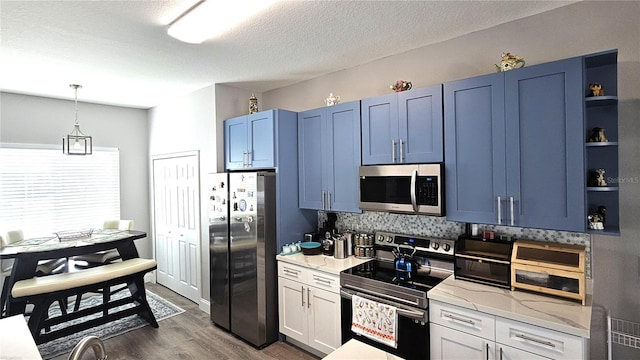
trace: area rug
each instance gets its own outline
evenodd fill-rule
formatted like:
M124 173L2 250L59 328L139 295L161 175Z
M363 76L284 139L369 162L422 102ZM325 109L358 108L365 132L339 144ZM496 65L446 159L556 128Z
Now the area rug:
M133 315L124 318L55 340L38 345L38 349L43 359L50 359L57 356L71 352L74 346L86 336L93 335L103 340L149 325L144 319L137 315ZM166 319L184 312L183 309L163 298L147 290L147 300L157 321ZM97 295L82 299L80 309L87 307L98 305L102 303L102 295ZM131 295L127 290L116 293L112 297L112 299L118 299ZM49 311L50 318L61 313L58 306L52 306ZM97 317L102 314L98 313L77 320L78 322ZM132 304L127 304L117 309L122 309L133 306ZM69 308L73 308L73 302L70 302Z

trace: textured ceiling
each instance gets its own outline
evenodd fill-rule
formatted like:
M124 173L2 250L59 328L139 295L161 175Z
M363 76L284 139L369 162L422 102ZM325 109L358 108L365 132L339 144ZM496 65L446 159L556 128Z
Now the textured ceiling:
M73 90L67 86L73 82L84 85L78 94L80 101L144 108L148 108L212 84L222 83L258 92L263 92L466 34L570 4L574 1L284 1L247 20L221 37L196 45L183 43L166 35L166 25L197 0L141 1L14 1L0 0L0 90L10 92L69 99L73 98Z

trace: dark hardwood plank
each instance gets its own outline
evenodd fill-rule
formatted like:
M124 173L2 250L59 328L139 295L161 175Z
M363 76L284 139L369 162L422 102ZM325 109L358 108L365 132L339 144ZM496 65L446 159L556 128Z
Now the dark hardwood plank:
M208 314L200 310L197 304L160 285L147 283L145 288L165 298L184 309L184 313L159 322L159 328L154 328L147 326L104 341L109 360L122 359L150 360L165 359L184 359L189 360L212 359L254 359L259 360L282 359L318 360L316 356L283 342L276 342L263 349L259 350L224 330L213 325ZM67 360L69 353L54 358L54 360Z

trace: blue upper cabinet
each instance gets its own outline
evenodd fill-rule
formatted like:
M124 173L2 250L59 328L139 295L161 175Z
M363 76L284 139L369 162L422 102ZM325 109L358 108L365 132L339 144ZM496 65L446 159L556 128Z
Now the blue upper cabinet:
M398 98L396 93L361 100L362 114L362 161L364 165L377 164L385 164L397 162L398 158L397 152L398 130Z
M362 212L358 207L358 169L361 164L360 119L360 101L355 101L298 113L299 205L302 208L320 210L346 212Z
M575 231L585 231L585 200L584 141L583 86L582 57L564 60L528 67L505 73L505 88L507 191L506 204L508 225Z
M399 159L401 163L421 163L440 162L444 161L443 150L443 117L442 94L442 84L415 89L398 93L399 117L398 121L399 137Z
M436 85L362 100L362 161L364 165L403 163L443 162L443 136L442 85Z
M285 127L295 126L296 113L285 110L274 109L224 120L225 144L225 170L232 170L273 168L278 166L277 145L278 134L286 130ZM284 117L294 119L291 121L283 121Z
M448 220L574 231L585 231L584 204L584 171L582 73L581 57L447 83L444 87L447 203L447 216Z
M446 163L445 169L446 193L446 215L448 220L495 224L503 221L503 214L500 202L506 195L505 142L504 91L504 75L500 73L444 83L444 104Z

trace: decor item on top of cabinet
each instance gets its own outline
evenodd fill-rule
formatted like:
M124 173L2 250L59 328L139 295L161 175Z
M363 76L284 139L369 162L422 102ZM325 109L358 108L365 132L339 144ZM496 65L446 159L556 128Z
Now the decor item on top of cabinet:
M496 68L497 72L502 72L514 69L522 68L525 64L525 60L521 57L516 55L512 55L511 53L507 52L502 54L500 65L494 64Z
M340 101L340 96L334 96L334 94L330 92L329 96L324 99L326 106L332 106L338 104Z
M259 111L258 108L258 100L253 93L249 99L249 114L257 113Z
M390 89L394 90L396 92L400 92L404 91L409 90L412 88L412 83L408 81L401 80L397 80L394 84L390 85Z
M597 187L605 187L608 185L607 184L604 177L605 171L604 169L600 168L601 169L596 169L591 171L590 173L588 186Z
M589 86L589 92L587 96L589 97L596 96L604 96L604 89L600 83L590 83Z
M608 141L605 135L605 128L595 127L592 129L592 133L588 140L588 142L608 142Z

